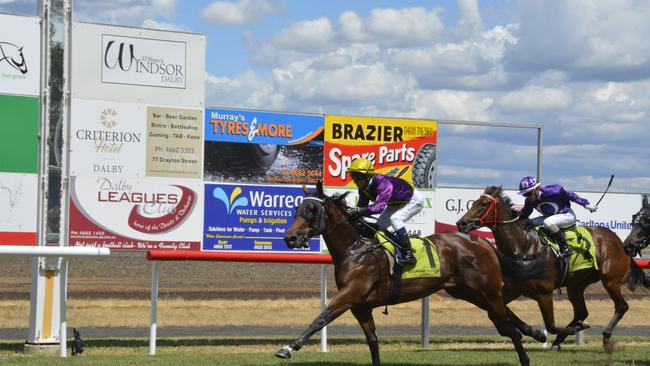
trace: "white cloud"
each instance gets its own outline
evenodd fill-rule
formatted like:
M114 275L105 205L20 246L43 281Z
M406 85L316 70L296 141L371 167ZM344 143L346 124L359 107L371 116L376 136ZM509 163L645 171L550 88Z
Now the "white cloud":
M308 53L313 52L322 52L334 49L335 47L334 41L335 35L332 25L328 18L322 17L314 20L301 21L290 27L284 30L278 35L272 38L272 42L274 46L280 49L285 49Z
M460 166L456 166L440 165L440 171L443 172L444 170L444 175L457 178L475 179L477 178L488 179L494 181L500 181L502 177L501 172L497 170L490 169L476 168L469 168Z
M571 101L571 94L567 88L561 87L554 88L535 85L531 85L519 90L507 93L497 100L497 106L516 112L529 111L548 111L562 109L567 107Z
M164 22L159 22L152 19L146 19L142 24L142 28L155 29L173 31L189 32L191 30L186 27Z
M251 25L260 21L268 15L276 13L279 9L276 5L266 0L240 0L236 2L220 1L214 2L208 5L201 10L201 18L207 21L222 26L232 26Z
M75 0L73 4L74 8L74 19L77 21L86 21L118 25L135 26L141 26L145 21L154 19L159 16L170 19L175 16L176 8L176 0L108 0L104 1L84 0Z

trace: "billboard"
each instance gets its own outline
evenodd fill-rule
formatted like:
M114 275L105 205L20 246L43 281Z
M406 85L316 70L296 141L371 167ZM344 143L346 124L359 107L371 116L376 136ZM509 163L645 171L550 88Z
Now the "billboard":
M114 249L137 250L168 249L199 250L201 237L200 227L203 201L201 183L193 180L181 181L177 179L172 181L127 179L107 177L92 178L86 177L70 177L70 218L68 239L70 246L99 247Z
M623 240L628 236L631 229L631 218L640 208L640 194L607 193L599 205L598 212L591 213L576 204L571 205L577 217L576 225L585 226L603 226L611 229ZM455 223L467 212L475 200L483 193L484 189L458 188L437 188L435 223L435 232L451 231L457 231ZM525 199L514 190L504 190L505 194L510 197L517 206L522 207ZM593 203L597 202L603 193L583 192L574 192ZM486 238L493 238L488 228L482 228L474 233ZM537 211L533 211L531 218L541 215Z
M75 22L72 26L72 53L71 60L72 98L128 102L167 106L180 106L198 108L204 107L205 59L205 35L82 23Z
M301 187L277 186L264 186L220 184L205 184L205 194L203 240L203 250L210 251L242 251L265 252L303 252L320 253L320 236L316 236L310 240L310 248L292 249L288 248L283 240L287 230L292 224L296 207L301 203L304 197L304 193Z
M0 14L0 94L10 94L36 96L40 95L41 50L40 41L40 18Z
M401 177L420 189L432 189L435 185L436 151L437 133L437 122L432 120L420 120L389 118L338 116L325 116L325 186L334 187L354 187L352 180L347 174L346 170L354 159L364 157L372 161L376 172Z
M323 178L323 116L211 108L205 110L205 156L204 179L208 181L223 182L238 182L254 184L314 184Z

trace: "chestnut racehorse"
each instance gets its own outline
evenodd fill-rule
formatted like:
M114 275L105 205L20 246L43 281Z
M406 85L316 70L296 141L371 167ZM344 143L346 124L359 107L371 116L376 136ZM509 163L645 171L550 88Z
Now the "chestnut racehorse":
M526 228L524 220L517 220L518 212L514 209L510 198L503 194L501 187L492 186L487 188L481 196L475 200L468 212L456 223L461 232L468 232L483 227L488 227L494 235L505 282L504 296L506 304L522 295L536 301L541 311L547 331L558 336L553 343L554 350L560 350L560 345L568 336L589 327L584 321L588 315L583 294L587 286L600 280L614 303L615 311L614 316L602 333L604 351L612 352L614 344L610 340L614 329L628 309L628 305L621 293L621 285L625 282L632 291L638 284L647 287L650 283L641 269L626 252L621 241L613 231L604 227L586 227L594 240L598 269L584 269L569 273L565 282L568 297L574 309L573 318L566 328L559 328L555 324L553 309L553 292L560 274L556 256L549 247L541 242L538 234L535 230Z
M385 250L378 246L374 236L371 240L360 235L351 218L346 214L345 194L330 197L323 193L322 183L318 182L316 192L311 194L304 188L306 196L297 208L295 218L284 239L290 248L307 247L310 237L322 234L334 264L335 278L338 293L331 300L326 308L295 341L279 349L274 355L283 358L290 358L293 352L301 349L311 336L349 309L362 327L371 355L373 366L380 366L379 348L372 311L377 307L416 300L444 289L451 296L468 301L486 311L500 334L511 339L517 352L521 365L529 365L529 359L522 345L520 332L507 320L511 313L505 306L502 295L502 277L495 251L488 243L476 236L453 232L432 235L428 237L438 250L441 274L438 278L403 279L397 299L391 302L391 261ZM539 341L545 341L544 335L538 331L533 332Z

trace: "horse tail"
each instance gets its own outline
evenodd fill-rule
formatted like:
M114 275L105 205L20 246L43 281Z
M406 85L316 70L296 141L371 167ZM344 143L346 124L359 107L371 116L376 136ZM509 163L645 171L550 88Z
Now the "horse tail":
M643 286L645 288L650 289L650 277L648 277L640 266L636 262L633 258L630 257L631 265L630 272L626 279L626 284L629 289L633 291L639 286Z

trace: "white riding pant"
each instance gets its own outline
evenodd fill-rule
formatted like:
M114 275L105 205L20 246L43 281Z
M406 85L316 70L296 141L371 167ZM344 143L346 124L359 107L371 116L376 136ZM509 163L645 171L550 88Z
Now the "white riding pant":
M404 227L407 220L414 216L422 210L424 199L420 192L414 189L413 194L409 202L398 205L389 205L384 209L377 219L377 225L382 229L387 229L389 225L396 231Z
M545 229L550 230L551 225L556 225L560 228L567 228L576 225L576 217L574 212L571 208L567 213L559 214L552 215L547 217L543 216L536 217L531 220L534 225L543 225Z

